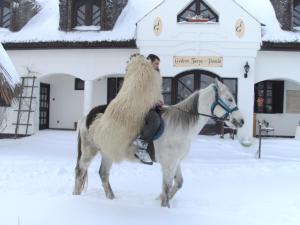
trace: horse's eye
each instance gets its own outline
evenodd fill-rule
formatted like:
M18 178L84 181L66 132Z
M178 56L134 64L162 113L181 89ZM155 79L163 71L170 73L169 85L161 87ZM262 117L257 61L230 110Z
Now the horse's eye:
M231 98L228 99L229 102L233 102L233 99Z

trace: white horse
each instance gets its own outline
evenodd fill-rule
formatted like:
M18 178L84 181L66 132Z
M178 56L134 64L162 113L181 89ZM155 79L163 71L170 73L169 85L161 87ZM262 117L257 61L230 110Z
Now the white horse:
M170 200L182 186L183 182L183 178L180 165L181 161L188 153L190 148L192 137L198 134L210 118L218 118L224 120L228 126L239 128L243 126L244 122L243 118L236 105L234 98L225 85L217 80L215 82L204 89L195 92L185 100L173 106L165 106L162 113L162 117L165 127L164 132L160 138L154 141L155 151L155 161L161 164L163 182L161 196L161 206L166 207L170 207ZM75 185L73 194L77 195L81 193L86 182L87 174L87 170L91 161L99 151L102 156L102 160L99 173L105 193L107 198L112 199L115 197L109 182L109 175L112 164L112 160L103 154L101 152L92 141L92 134L90 133L89 126L92 122L102 116L98 114L97 118L93 116L83 118L80 124L78 140L78 151L77 164L75 170ZM137 161L134 156L136 146L132 145L127 149L127 159Z

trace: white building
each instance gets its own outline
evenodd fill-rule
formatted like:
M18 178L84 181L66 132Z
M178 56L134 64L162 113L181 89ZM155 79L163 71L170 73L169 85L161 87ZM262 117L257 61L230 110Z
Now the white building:
M47 128L64 129L73 129L77 120L94 106L107 103L115 96L129 56L136 52L144 54L155 53L161 58L161 73L164 78L163 94L167 103L173 104L184 98L197 89L205 87L216 77L222 79L231 89L237 99L239 107L244 115L246 123L238 132L240 138L250 138L255 132L256 120L266 120L275 129L274 136L294 136L300 120L300 73L298 67L300 59L300 33L296 30L300 23L297 11L300 7L300 1L289 1L272 3L268 0L160 0L148 1L134 0L120 1L125 7L116 11L116 19L110 25L103 15L108 15L105 1L60 0L60 9L58 1L39 0L40 11L26 23L20 31L13 32L6 28L0 29L0 41L4 44L18 71L23 76L36 76L38 88L34 89L36 98L30 124L29 133L34 133L38 130ZM203 132L209 133L216 130L212 120ZM16 116L11 106L10 124L14 123ZM13 134L15 126L9 125L4 132ZM249 65L249 71L245 72L245 65ZM284 30L287 26L291 31Z

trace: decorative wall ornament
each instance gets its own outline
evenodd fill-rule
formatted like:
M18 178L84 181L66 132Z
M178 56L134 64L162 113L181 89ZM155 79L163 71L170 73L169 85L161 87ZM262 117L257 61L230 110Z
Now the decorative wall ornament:
M159 36L161 34L162 30L162 21L160 17L156 17L155 21L154 19L153 27L153 31L156 36Z
M235 32L238 37L241 38L244 36L245 32L245 24L243 20L242 19L238 19L236 22L235 27Z

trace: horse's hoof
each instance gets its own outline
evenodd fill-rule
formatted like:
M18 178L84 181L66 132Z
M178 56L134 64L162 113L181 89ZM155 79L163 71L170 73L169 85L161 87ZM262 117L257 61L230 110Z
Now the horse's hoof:
M161 204L161 207L165 207L170 208L170 204L169 203L167 204Z
M161 207L166 207L170 208L170 205L168 201L162 201L161 203Z
M72 195L73 194L74 195L78 195L82 194L78 191L73 191Z
M112 199L116 198L115 197L113 193L110 193L106 194L106 196L107 198L112 200Z

